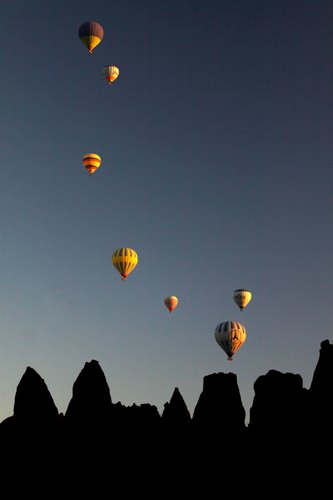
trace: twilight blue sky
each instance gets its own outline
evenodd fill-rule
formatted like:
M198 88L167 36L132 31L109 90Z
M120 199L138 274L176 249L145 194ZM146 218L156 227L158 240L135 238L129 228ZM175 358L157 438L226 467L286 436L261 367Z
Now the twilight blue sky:
M216 372L235 372L248 420L255 380L270 369L301 374L305 388L310 386L322 339L332 340L333 307L333 200L333 4L331 0L1 0L2 16L0 130L2 169L0 188L0 421L12 414L16 387L27 366L31 366L43 377L60 412L65 412L71 396L72 386L85 362L97 358L106 376L114 402L155 404L161 413L177 385L191 413L200 395L204 375ZM241 321L247 330L247 341L230 362L213 337L216 325L225 320ZM136 249L140 263L124 283L111 263L112 251L124 245ZM104 28L104 40L90 55L78 37L78 27L87 20L97 20ZM232 300L233 289L245 287L254 292L251 304L241 313ZM103 163L94 176L89 176L81 162L83 154L97 152ZM101 68L108 63L120 67L120 76L111 88L102 77ZM179 306L171 315L162 302L169 293L179 297Z

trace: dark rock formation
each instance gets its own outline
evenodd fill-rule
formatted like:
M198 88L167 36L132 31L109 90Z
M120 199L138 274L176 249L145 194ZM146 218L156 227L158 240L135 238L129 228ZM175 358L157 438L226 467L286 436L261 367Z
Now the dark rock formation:
M273 435L290 434L294 434L300 430L300 424L304 416L305 402L305 393L303 387L303 381L300 375L289 373L284 373L274 370L270 370L266 375L262 375L255 381L254 387L255 394L250 412L250 417L249 428L255 433L266 436Z
M319 400L320 399L323 401L328 400L332 397L333 379L333 344L330 344L328 340L321 341L321 346L319 355L319 359L314 371L313 378L311 383L310 390L311 394Z
M193 423L202 429L211 430L214 432L223 432L221 426L221 422L228 423L229 427L230 433L241 431L245 428L245 410L242 403L237 381L236 375L232 373L216 373L205 376L203 380L203 389L193 413Z
M78 456L80 461L87 453L103 456L111 443L111 434L113 430L110 424L110 417L112 405L110 390L103 371L97 360L93 360L86 362L73 385L72 396L64 416L65 431L63 437L67 460L71 462L73 456Z
M175 429L178 428L182 428L189 425L191 421L191 417L190 413L182 396L178 388L176 387L169 402L164 403L164 409L162 415L162 423L167 426Z
M205 376L203 380L203 389L200 395L197 403L194 409L192 421L193 432L191 455L194 461L193 466L200 471L200 466L203 456L218 456L223 448L231 450L239 448L239 443L244 439L245 425L245 410L242 404L237 381L236 375L232 373L215 373L210 375ZM210 474L214 476L218 475L220 466L218 461L214 462L210 462Z
M69 403L67 410L65 414L66 420L85 421L89 421L99 419L109 415L111 407L112 401L109 387L104 374L97 360L93 360L89 362L86 362L84 366L73 385L72 397Z
M333 414L333 344L330 344L328 340L323 340L321 344L318 363L315 368L309 391L308 404L308 418L307 420L309 432L314 436L316 428L316 437L318 437L317 430L320 429L322 435L325 436L325 442L328 448L333 444L333 432L332 428Z
M160 426L161 418L156 406L148 404L125 406L118 402L117 404L113 404L112 407L110 424L115 430L116 437L122 436L122 439L140 440L144 436L148 437L150 434L154 434Z
M311 478L315 481L330 477L326 457L332 446L333 346L326 340L321 343L320 354L310 389L304 389L301 375L271 370L254 382L255 395L251 409L249 426L245 427L245 415L235 373L215 373L203 377L203 388L191 418L182 395L175 389L161 416L155 405L145 404L128 406L112 402L109 386L97 360L87 361L73 385L73 394L65 414L59 414L44 380L29 366L18 385L15 397L14 414L0 423L0 471L18 470L19 466L33 475L37 469L47 476L50 471L49 484L56 484L60 476L72 482L75 496L78 478L72 467L80 471L81 493L85 493L85 481L89 479L105 488L113 481L123 481L126 486L129 481L145 479L148 486L153 475L160 487L182 479L185 494L188 487L197 493L194 479L213 486L212 494L231 475L220 478L228 465L240 464L243 482L249 482L260 474L275 487L281 480L283 470L284 483L299 493L300 479L294 468L303 471L303 484Z
M14 414L3 421L0 426L0 448L8 457L29 450L31 455L44 453L47 449L56 449L60 430L60 421L57 407L55 405L52 397L42 377L32 367L27 367L17 387L14 405Z
M31 367L27 367L25 372L20 381L17 388L14 405L14 415L17 420L26 421L39 422L54 421L58 415L58 410L55 404L46 384L40 375Z
M172 457L173 473L176 474L179 469L181 470L183 463L189 463L189 456L192 452L192 422L190 413L182 396L178 388L176 387L169 402L165 403L162 415L161 442L163 449L164 456ZM168 468L170 471L170 463Z

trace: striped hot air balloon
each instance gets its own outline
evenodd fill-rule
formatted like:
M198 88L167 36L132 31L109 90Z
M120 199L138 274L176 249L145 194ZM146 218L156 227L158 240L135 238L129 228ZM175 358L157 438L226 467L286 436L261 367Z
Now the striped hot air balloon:
M82 159L82 162L85 168L86 168L90 175L93 175L96 170L100 167L101 163L101 158L98 154L94 153L91 153L84 155Z
M228 360L232 360L233 355L235 354L238 349L242 346L246 339L246 332L245 328L241 323L233 321L225 321L216 326L215 332L215 338L220 347L225 351L228 356Z
M119 74L119 68L115 66L109 65L102 67L102 74L106 80L110 85L118 78Z
M120 248L115 250L112 255L112 262L116 269L121 274L122 280L126 280L127 276L131 273L136 266L138 262L138 255L132 248Z
M104 31L101 25L94 21L87 21L80 26L78 34L80 39L88 49L91 54L96 47L102 40L104 36Z

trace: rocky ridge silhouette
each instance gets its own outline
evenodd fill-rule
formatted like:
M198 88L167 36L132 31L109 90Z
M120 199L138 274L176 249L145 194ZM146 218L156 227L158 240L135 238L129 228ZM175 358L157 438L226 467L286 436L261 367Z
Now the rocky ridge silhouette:
M130 469L131 476L150 470L165 484L166 477L177 477L186 465L192 475L204 477L209 471L210 483L222 473L220 459L212 458L224 456L227 463L241 460L246 462L248 472L263 471L269 476L274 468L283 466L284 474L292 470L295 463L305 471L311 463L311 475L317 467L322 475L327 463L321 458L332 449L333 346L326 339L321 344L320 353L310 388L305 390L301 375L270 370L254 382L254 395L248 427L245 423L245 415L235 373L214 373L204 377L202 390L192 417L177 386L169 402L165 403L162 414L151 404L125 406L121 402L113 403L109 387L102 369L97 360L87 361L74 383L72 395L65 414L59 413L45 382L32 367L27 367L17 387L13 415L0 422L0 470L8 471L21 465L24 469L33 465L41 468L47 463L61 465L62 477L71 477L71 468L74 463L82 471L93 470L109 475L111 470L117 479ZM296 478L291 473L289 480ZM48 470L55 470L53 465Z

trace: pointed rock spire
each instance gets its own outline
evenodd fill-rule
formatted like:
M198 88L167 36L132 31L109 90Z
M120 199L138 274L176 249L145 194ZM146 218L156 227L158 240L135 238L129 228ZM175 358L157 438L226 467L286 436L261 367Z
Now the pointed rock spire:
M162 415L162 420L163 424L174 426L180 426L188 424L191 420L191 416L189 411L183 398L177 386L176 387L169 402L164 404L164 409Z
M106 416L110 410L112 402L110 390L103 371L100 366L98 361L92 360L91 362L86 362L73 385L72 397L69 403L65 416L66 418L77 419L97 418L101 416Z
M17 387L14 405L14 415L16 419L27 421L31 421L36 420L41 421L45 421L56 418L58 415L58 410L43 378L32 368L28 366Z

